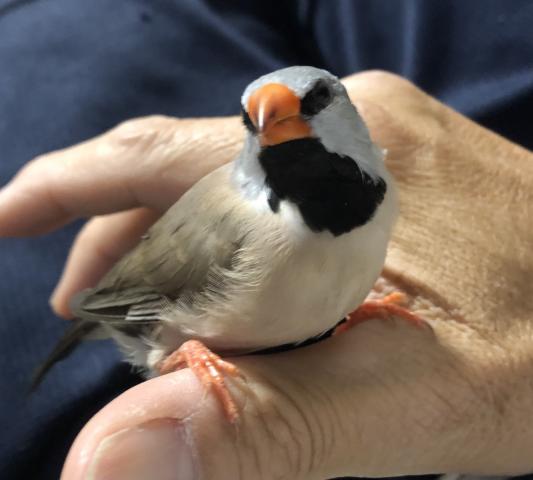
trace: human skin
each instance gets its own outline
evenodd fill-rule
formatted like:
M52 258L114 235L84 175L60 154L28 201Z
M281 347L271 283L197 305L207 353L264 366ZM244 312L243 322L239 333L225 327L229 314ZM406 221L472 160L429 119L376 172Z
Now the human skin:
M90 420L71 447L61 479L220 479L322 479L341 475L378 476L454 472L486 474L519 474L533 471L533 186L533 155L455 112L397 76L382 72L365 72L344 79L349 92L368 125L373 139L387 151L387 164L400 190L401 216L393 234L383 276L376 288L378 294L400 288L410 296L410 308L429 322L431 329L418 329L399 321L369 321L343 334L306 348L279 354L232 359L245 378L229 385L242 414L237 428L226 421L220 406L188 369L146 381L116 398ZM58 315L69 317L68 300L73 293L96 282L154 220L200 177L236 156L244 133L237 117L206 119L150 117L129 121L91 141L32 160L0 194L0 236L37 235L54 229L78 217L98 216L87 223L76 240L51 303Z

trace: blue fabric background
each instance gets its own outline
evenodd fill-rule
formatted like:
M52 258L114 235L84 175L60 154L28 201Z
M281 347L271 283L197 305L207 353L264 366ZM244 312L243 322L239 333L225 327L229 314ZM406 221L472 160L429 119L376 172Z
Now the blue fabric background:
M522 145L533 148L533 2L525 0L410 0L393 2L388 0L226 1L188 0L0 0L0 184L5 184L24 163L41 153L70 145L100 133L127 118L155 113L184 116L237 114L240 94L247 83L262 73L292 64L309 64L324 67L341 76L367 69L378 68L400 73L451 106ZM47 354L64 327L50 312L47 303L79 223L41 238L17 240L0 239L0 479L56 479L68 448L83 423L109 400L137 381L120 362L117 352L108 343L85 345L53 371L38 392L29 397L26 391L31 370Z

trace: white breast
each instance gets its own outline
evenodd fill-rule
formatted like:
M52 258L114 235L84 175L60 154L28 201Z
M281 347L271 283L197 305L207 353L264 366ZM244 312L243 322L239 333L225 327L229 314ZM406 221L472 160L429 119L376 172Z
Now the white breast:
M289 229L294 247L291 256L278 265L263 293L256 298L254 315L258 320L251 325L243 324L238 332L234 332L228 346L243 348L263 347L301 341L317 335L329 329L362 303L382 270L391 228L396 216L395 195L392 190L387 196L371 222L346 234L336 237L328 232L311 233L303 223L295 207L286 204L280 213Z
M396 215L395 193L391 188L370 223L335 238L330 232L312 233L304 224L296 208L284 201L278 215L264 209L265 220L257 230L257 255L262 260L252 268L257 270L257 275L249 277L249 287L243 286L227 296L226 301L215 304L202 314L181 312L169 320L158 338L158 347L151 357L155 361L189 338L200 339L213 350L227 352L243 352L306 340L331 328L365 299L382 269L391 228ZM273 233L271 224L265 215L278 221L277 235ZM273 248L272 243L277 243L281 248Z

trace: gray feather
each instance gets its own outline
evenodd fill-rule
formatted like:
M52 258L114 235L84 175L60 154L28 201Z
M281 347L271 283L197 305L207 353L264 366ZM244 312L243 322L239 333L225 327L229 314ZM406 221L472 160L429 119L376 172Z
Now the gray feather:
M224 280L218 271L232 268L237 253L244 243L244 236L220 202L229 189L229 166L224 166L211 173L192 188L143 236L139 244L122 258L105 276L95 288L85 290L75 295L71 301L70 308L77 319L36 374L37 384L55 362L67 355L86 335L86 328L91 330L100 325L105 325L130 336L139 336L159 323L162 310L184 306L192 306L207 291L224 289ZM215 188L221 189L220 196L212 195ZM215 198L212 204L205 202L207 198Z

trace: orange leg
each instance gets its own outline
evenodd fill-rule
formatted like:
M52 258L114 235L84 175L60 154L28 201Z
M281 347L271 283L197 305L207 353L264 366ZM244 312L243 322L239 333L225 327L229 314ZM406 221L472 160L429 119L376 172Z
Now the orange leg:
M223 360L217 355L209 350L204 344L196 340L189 340L182 344L179 348L164 359L159 363L158 368L160 374L164 374L179 370L187 367L191 369L205 387L209 389L212 388L222 404L226 416L231 423L236 422L239 416L237 407L226 385L223 375L226 374L233 377L240 376L240 372L235 365Z
M366 301L355 310L347 316L346 321L338 326L335 330L333 334L334 335L344 332L353 327L365 321L378 318L385 319L393 317L399 317L419 328L429 325L421 318L399 304L406 303L407 298L402 292L394 292L380 299Z

